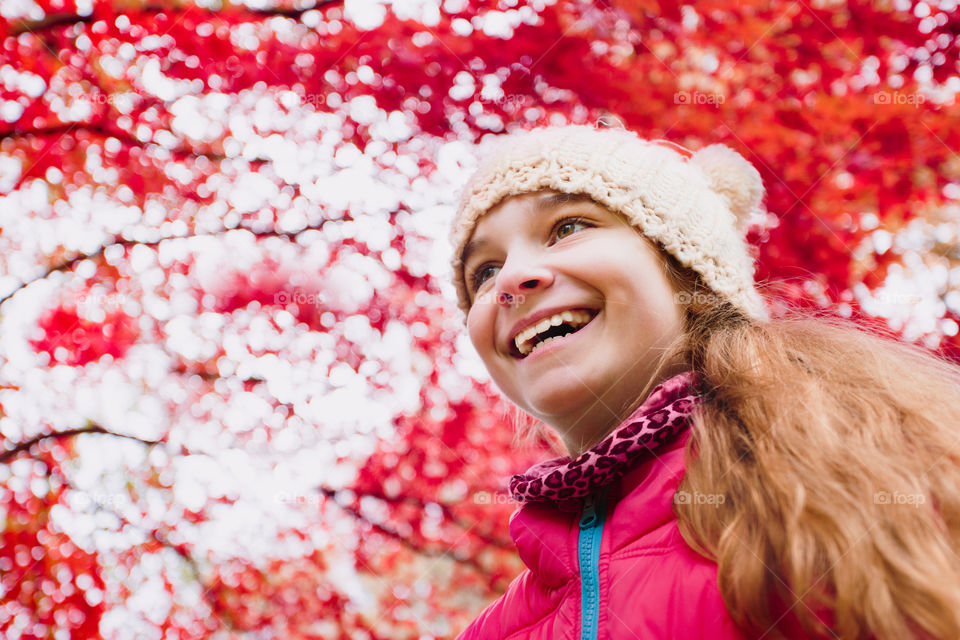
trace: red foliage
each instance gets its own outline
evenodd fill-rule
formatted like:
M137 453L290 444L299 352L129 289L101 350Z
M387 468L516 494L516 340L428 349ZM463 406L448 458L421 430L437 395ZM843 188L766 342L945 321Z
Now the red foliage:
M0 609L0 633L3 637L41 640L52 637L53 630L64 629L74 638L97 638L100 619L105 610L103 592L105 588L97 555L79 548L50 522L50 508L61 503L65 488L49 470L56 463L47 455L35 461L19 486L0 487L0 495L5 513L5 525L0 534L0 585L4 604Z
M442 157L444 143L558 120L590 123L610 115L650 138L665 137L694 149L722 141L757 165L767 189L766 219L748 232L775 312L792 305L843 313L871 325L856 288L882 296L887 274L919 261L933 271L956 269L957 235L944 235L959 180L960 112L935 93L958 74L960 16L935 9L907 11L859 0L822 9L783 0L678 4L659 0L539 3L492 0L445 3L419 17L386 10L381 24L368 30L341 2L222 3L111 1L41 0L38 11L0 22L0 207L4 212L0 251L8 296L0 300L4 317L16 318L40 282L59 278L63 288L41 304L36 332L5 338L4 363L18 358L17 339L50 359L21 380L0 379L0 441L7 452L0 496L5 521L0 558L0 631L10 637L96 637L109 625L137 624L171 637L450 637L522 568L507 536L506 477L552 450L514 451L506 409L488 384L465 380L459 321L434 260L443 231L430 226L437 206L449 207L458 166ZM75 518L93 517L64 496L90 494L97 481L95 530L114 542L84 551L50 520L54 507ZM116 406L85 419L104 426L83 436L55 436L91 407L84 396L107 386L136 407L121 417ZM939 289L942 317L923 337L957 359L955 282ZM137 603L138 589L159 583L172 598L159 623ZM233 518L271 538L259 547L225 531ZM267 487L275 475L314 484L291 495ZM917 224L924 239L913 249L883 238L907 238L907 224ZM91 380L98 368L71 371L110 355L109 379ZM73 443L89 437L105 444L86 461ZM219 471L199 480L183 470L200 461Z
M101 322L97 323L88 321L77 314L76 309L66 308L57 308L45 313L38 323L43 333L43 337L31 341L31 345L39 352L47 353L50 357L50 362L65 364L72 366L82 366L90 362L99 360L105 355L109 355L116 359L121 358L137 339L136 320L120 312L111 313Z

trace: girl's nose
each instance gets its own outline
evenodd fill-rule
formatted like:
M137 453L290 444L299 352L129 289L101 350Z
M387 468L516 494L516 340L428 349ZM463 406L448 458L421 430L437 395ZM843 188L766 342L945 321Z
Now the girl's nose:
M553 273L548 267L531 256L519 257L511 262L509 258L497 275L497 303L503 306L510 306L524 303L526 296L549 286L553 281Z

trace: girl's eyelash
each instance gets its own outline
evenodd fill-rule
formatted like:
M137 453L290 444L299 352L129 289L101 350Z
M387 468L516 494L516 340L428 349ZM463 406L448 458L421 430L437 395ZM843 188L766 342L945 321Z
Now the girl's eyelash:
M580 223L585 225L592 226L586 219L580 217L574 216L561 218L554 226L551 231L551 236L553 236L559 228L565 224L570 223Z
M594 226L588 221L582 217L574 216L570 216L559 219L553 226L550 234L551 238L556 235L557 230L566 223L579 223L588 226ZM472 270L467 279L474 291L477 290L482 283L478 282L479 277L485 268L492 265L494 263L486 262L481 264Z
M483 263L474 269L471 273L468 279L474 292L482 283L478 282L479 276L487 266L492 266L491 263Z

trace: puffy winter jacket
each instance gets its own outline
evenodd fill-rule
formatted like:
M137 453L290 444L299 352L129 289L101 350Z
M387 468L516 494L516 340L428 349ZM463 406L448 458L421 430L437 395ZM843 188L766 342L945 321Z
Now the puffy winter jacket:
M578 511L561 511L566 502L531 502L522 505L510 519L510 534L527 569L510 584L506 593L490 605L458 636L458 640L567 640L661 640L743 640L747 638L732 622L718 590L716 565L690 549L679 532L671 504L684 470L684 446L691 433L686 430L617 480L600 491L596 499L586 499Z

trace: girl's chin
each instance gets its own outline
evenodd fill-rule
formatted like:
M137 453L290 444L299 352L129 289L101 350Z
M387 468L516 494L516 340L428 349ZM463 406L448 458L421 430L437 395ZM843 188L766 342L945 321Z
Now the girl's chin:
M524 411L555 428L559 425L567 425L578 422L577 417L592 410L603 410L602 405L596 407L596 396L581 385L571 388L558 387L546 391L542 394L538 394L535 389L528 389L523 403L517 403Z

